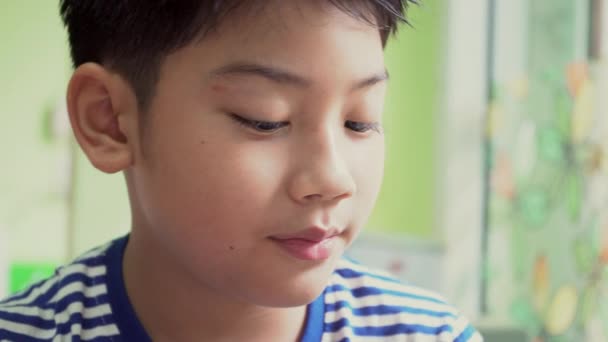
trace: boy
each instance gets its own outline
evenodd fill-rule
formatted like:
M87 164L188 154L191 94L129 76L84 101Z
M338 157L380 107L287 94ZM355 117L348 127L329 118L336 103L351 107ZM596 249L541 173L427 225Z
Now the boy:
M407 7L407 0L326 1L322 0L264 1L61 0L61 14L67 26L75 70L68 87L68 111L76 139L93 165L105 173L124 171L131 205L132 233L88 253L44 281L0 303L0 341L322 341L377 340L430 341L481 341L481 337L457 312L431 293L408 286L341 258L342 252L352 242L368 217L379 190L383 171L384 145L380 123L387 77L383 61L383 46Z

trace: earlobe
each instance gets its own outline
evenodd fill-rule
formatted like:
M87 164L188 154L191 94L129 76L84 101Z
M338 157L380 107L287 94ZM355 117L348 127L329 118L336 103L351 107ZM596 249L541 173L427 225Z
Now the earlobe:
M132 134L137 131L130 128L125 117L134 115L133 108L129 105L131 101L125 101L121 96L128 92L122 91L121 87L127 87L123 80L110 73L103 67L94 63L88 63L82 65L75 70L68 87L67 104L70 121L76 139L93 166L106 173L114 173L127 169L133 163L133 151L130 142Z

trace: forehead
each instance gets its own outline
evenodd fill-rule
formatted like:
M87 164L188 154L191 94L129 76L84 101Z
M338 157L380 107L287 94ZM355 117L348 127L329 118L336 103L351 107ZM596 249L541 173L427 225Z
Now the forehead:
M342 11L324 1L271 1L263 6L243 9L224 19L218 27L192 46L192 50L210 64L209 67L217 68L225 65L245 62L266 65L272 65L279 68L292 70L312 76L324 68L326 73L328 66L348 68L359 73L361 77L383 71L383 49L380 33L376 27L367 22Z

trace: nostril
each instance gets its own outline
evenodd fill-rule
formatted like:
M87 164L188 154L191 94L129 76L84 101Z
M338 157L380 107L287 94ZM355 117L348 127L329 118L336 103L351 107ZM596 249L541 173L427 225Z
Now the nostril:
M305 199L308 200L312 201L313 200L319 200L323 198L324 197L320 194L312 194L304 196Z

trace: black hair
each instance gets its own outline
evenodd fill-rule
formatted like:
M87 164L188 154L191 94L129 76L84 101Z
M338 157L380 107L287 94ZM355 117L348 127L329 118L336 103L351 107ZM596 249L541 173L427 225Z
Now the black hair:
M89 62L93 62L105 65L125 78L134 89L140 109L144 111L153 95L153 90L159 77L160 67L165 56L186 45L217 27L226 16L239 8L260 1L228 0L60 0L60 13L68 32L71 55L74 67ZM405 13L409 3L416 3L416 0L325 0L338 9L378 27L384 44L390 34L395 33L399 22L407 22Z

